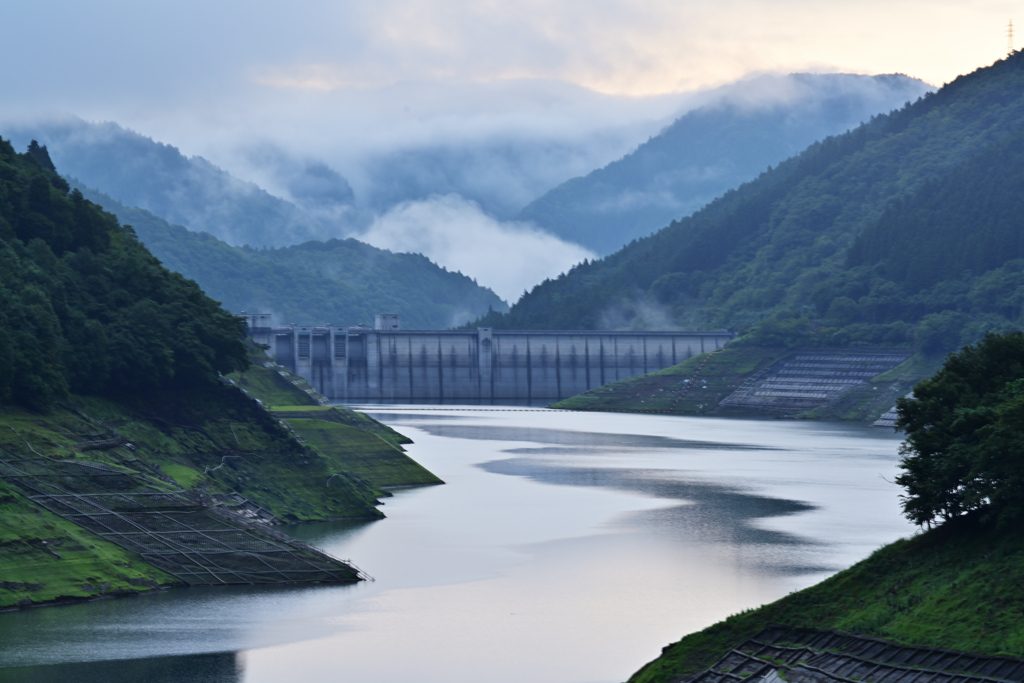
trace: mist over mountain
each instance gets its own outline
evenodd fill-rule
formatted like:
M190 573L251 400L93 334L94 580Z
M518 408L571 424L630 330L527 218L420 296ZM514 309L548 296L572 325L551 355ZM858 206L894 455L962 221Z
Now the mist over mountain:
M1024 220L1021 216L1024 185L1024 51L960 78L900 110L878 117L846 134L827 138L692 214L602 259L581 264L564 275L535 287L505 315L493 314L479 324L532 329L650 328L668 323L689 328L759 330L764 343L914 345L926 352L951 351L991 330L1021 329L1020 307L1024 300Z
M307 242L289 247L258 249L232 246L207 233L191 231L180 225L173 225L146 210L126 206L97 191L73 181L72 185L91 201L118 217L123 224L131 226L141 242L168 268L196 282L207 295L222 303L227 310L271 313L275 324L330 324L341 325L372 324L374 315L383 312L399 313L404 327L434 329L460 325L489 311L505 311L509 308L495 293L462 274L446 270L419 254L393 253L350 239Z
M233 246L274 247L352 237L390 251L422 254L434 262L474 278L511 301L540 280L555 275L594 253L524 224L500 221L477 202L455 193L439 193L453 184L431 183L412 189L400 185L404 177L394 167L396 191L388 201L371 207L359 202L348 181L327 163L283 149L279 144L263 141L237 149L234 159L249 179L244 181L201 157L186 157L177 149L111 123L95 124L75 119L10 125L10 135L18 147L36 139L47 148L68 177L120 201L123 205L143 208L194 231L206 232ZM500 171L485 178L483 171L493 150L485 145L472 152L480 158L479 168L468 167L461 172L491 185L491 194L497 196L505 178ZM417 173L412 164L396 164L408 173ZM427 157L416 168L436 166ZM526 199L514 203L516 211Z
M437 263L475 278L510 302L538 283L686 213L834 129L842 129L927 89L920 81L897 76L799 75L758 77L704 92L634 102L561 84L523 81L444 90L465 112L431 91L393 89L368 95L381 119L333 127L338 132L289 145L290 129L277 138L237 135L221 143L220 154L230 171L112 123L96 124L73 119L15 125L9 129L16 146L37 138L69 176L109 196L235 246L278 247L350 236L389 251L419 253ZM662 128L662 132L621 160L558 188L523 209L529 202L567 178L607 163ZM507 113L502 108L514 100L519 108ZM352 149L340 150L339 140L347 141ZM354 136L352 130L365 131L365 140ZM676 121L678 112L697 107Z
M875 115L895 109L933 89L924 82L902 75L794 74L785 76L765 75L732 84L712 93L712 101L684 115L626 156L584 176L570 179L526 206L517 218L531 221L557 235L605 255L634 239L648 234L671 221L690 214L727 191L756 177L759 173L802 150L815 141L851 129Z
M313 209L307 210L269 193L252 182L243 181L199 156L187 157L177 149L111 123L89 123L75 118L24 125L13 125L6 130L16 146L24 146L33 138L48 148L56 165L67 175L107 193L125 205L139 207L198 231L206 232L232 245L280 246L345 235L345 214L353 202L352 191L345 179L321 162L296 160L265 152L275 163L264 164L270 168L288 168L290 172L281 171L285 189Z

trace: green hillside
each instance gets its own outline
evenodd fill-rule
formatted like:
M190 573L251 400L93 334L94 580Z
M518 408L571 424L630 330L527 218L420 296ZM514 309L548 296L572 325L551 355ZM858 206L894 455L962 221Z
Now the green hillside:
M0 356L8 361L0 375L0 609L154 590L162 586L228 582L357 581L361 576L356 569L269 529L272 523L383 516L376 506L388 487L441 482L401 451L405 438L367 417L343 409L307 417L319 405L308 393L266 366L255 346L242 344L243 323L204 294L195 283L164 268L129 229L74 190L56 172L44 148L34 145L22 155L0 138ZM300 418L291 426L260 406L259 395L280 403L300 404ZM273 565L251 558L260 551L275 555ZM217 554L215 564L202 558L208 550Z
M792 74L784 76L765 75L723 88L711 103L685 114L628 155L582 177L566 181L527 205L519 215L562 237L607 255L634 239L644 237L674 220L697 210L726 191L752 179L767 168L795 155L817 140L849 130L881 112L887 112L919 97L931 88L921 81L897 74L870 76L847 74Z
M1024 535L1017 529L1007 532L968 519L884 547L866 559L820 583L759 608L735 615L666 647L660 657L644 666L629 679L629 683L668 683L705 669L731 649L770 624L834 629L880 637L907 644L947 648L982 654L1005 654L1024 657L1024 630L1020 616L1024 602L1019 586L1024 577Z
M666 683L701 670L769 624L831 629L885 638L901 643L965 651L978 654L1024 656L1024 593L1019 589L1024 575L1024 450L1024 334L1017 332L990 336L949 356L937 373L914 387L914 398L898 401L898 427L906 432L897 484L903 487L900 497L904 516L928 531L883 547L864 560L818 584L770 604L731 617L665 648L662 655L636 672L630 683Z
M554 329L601 328L613 317L637 328L664 325L663 317L684 328L747 330L774 315L776 331L784 327L788 343L810 345L915 345L924 352L943 352L979 338L988 329L1019 329L1021 293L1019 182L1023 160L1019 153L1024 127L1024 54L1017 53L955 81L894 113L876 118L849 133L827 139L652 236L634 242L607 258L582 264L526 294L507 315L492 314L479 322L497 327Z
M421 255L389 252L352 239L307 242L296 246L260 250L230 245L206 233L191 231L179 225L173 225L143 209L126 207L108 196L73 182L85 197L115 214L123 224L132 226L140 241L167 267L198 283L207 295L221 302L229 311L272 312L281 323L353 325L372 322L375 313L392 312L400 314L406 328L441 329L461 324L490 310L507 311L507 306L496 294L460 273L450 272Z

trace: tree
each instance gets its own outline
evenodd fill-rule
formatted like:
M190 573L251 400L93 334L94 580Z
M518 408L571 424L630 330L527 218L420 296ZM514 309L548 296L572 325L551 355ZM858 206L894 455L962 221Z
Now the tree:
M1018 519L1024 512L1024 333L1013 332L1000 335L990 333L977 343L949 356L939 372L915 386L913 399L901 399L897 401L898 425L908 435L901 449L903 473L895 480L907 491L902 498L905 515L917 524L930 524L938 520L944 521L974 511L982 511L985 516L1003 521Z

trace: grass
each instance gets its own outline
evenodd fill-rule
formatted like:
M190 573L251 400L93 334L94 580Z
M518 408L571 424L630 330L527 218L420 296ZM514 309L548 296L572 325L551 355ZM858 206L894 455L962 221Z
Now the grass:
M731 648L772 623L815 628L828 628L880 637L910 645L931 646L978 653L1024 656L1024 579L1024 532L1018 528L992 528L972 519L960 519L926 533L885 546L860 563L816 585L759 608L733 616L664 648L663 654L633 675L628 683L666 683L707 668Z
M251 376L278 388L277 396L313 402L282 411L290 417L286 426L249 396L232 387L156 392L116 400L78 396L45 415L14 408L0 408L0 447L11 457L94 460L143 478L153 490L191 489L209 494L238 493L286 521L315 521L344 518L381 518L378 498L388 494L383 487L443 483L400 450L408 439L373 420L347 409L323 407L273 370L261 368ZM0 585L0 609L27 601L34 604L65 598L87 598L110 593L146 590L175 580L129 553L41 508L0 482ZM124 442L109 448L82 451L81 443L121 436Z
M749 409L720 407L719 403L741 385L748 377L793 353L794 349L730 345L718 353L700 355L661 371L608 384L556 403L551 407L570 410L660 412L683 414L735 415L758 415ZM944 358L915 355L902 364L871 379L868 383L855 387L827 405L799 414L796 418L872 422L894 405L896 399L909 393L917 382L932 375L942 364ZM766 412L770 416L777 417L778 413Z
M439 484L443 482L392 444L374 434L349 425L326 419L302 417L289 417L288 423L308 444L312 446L338 471L350 472L378 488L401 486Z
M746 378L790 353L792 349L739 346L728 346L718 353L700 354L672 367L656 372L608 384L556 403L552 407L571 410L669 412L684 414L721 414L718 403L736 389Z
M160 586L181 585L175 578L142 561L139 557L32 503L0 481L0 579L0 608L94 597L103 594L121 595L148 591Z
M272 408L271 413L282 419L289 420L300 418L324 420L350 426L375 435L402 451L402 445L413 443L411 439L366 415L342 406L301 406L280 406Z
M262 365L267 360L254 353L251 358L252 364L244 373L233 373L227 377L252 398L259 399L265 407L290 406L320 406L320 401L305 390L312 389L305 381L282 368L269 368Z

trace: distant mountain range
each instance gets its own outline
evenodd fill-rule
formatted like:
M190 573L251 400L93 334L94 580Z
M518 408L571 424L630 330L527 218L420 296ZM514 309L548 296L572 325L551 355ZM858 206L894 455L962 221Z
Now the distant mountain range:
M111 123L92 124L75 118L61 121L9 126L3 133L21 147L33 138L46 147L60 172L117 200L122 205L142 208L175 224L185 225L192 230L207 233L231 245L261 247L286 246L312 240L343 236L350 232L344 222L344 212L355 201L347 180L320 162L303 164L288 174L288 191L311 207L307 208L273 195L253 183L243 181L201 157L186 157L177 149ZM315 209L327 205L332 209L326 214ZM279 165L280 159L267 160Z
M579 265L557 279L543 283L522 298L507 315L492 315L479 323L502 327L561 329L677 325L699 328L757 329L763 344L913 345L925 352L951 351L991 330L1020 329L1024 284L1024 52L957 79L933 94L844 134L825 139L697 211L603 259Z
M121 223L132 226L142 242L165 266L197 282L207 295L222 303L228 310L271 313L276 323L355 325L373 323L375 313L399 313L404 328L437 329L460 325L491 310L506 311L509 307L495 293L462 274L443 269L419 254L394 254L352 239L307 242L289 247L256 249L232 246L207 233L193 231L170 223L143 209L128 207L99 192L78 183L72 183L90 200L117 216Z
M566 181L529 204L519 213L519 219L531 221L564 239L580 244L605 255L701 208L720 195L806 148L811 143L853 128L875 115L897 108L931 90L925 82L900 75L867 76L843 74L794 74L786 76L763 76L727 86L713 95L711 102L684 115L628 155L585 176Z
M297 159L273 145L254 146L244 151L245 163L259 172L275 193L238 178L201 157L187 157L177 149L111 123L89 123L76 118L5 126L5 132L19 148L35 138L46 147L62 172L128 206L138 206L175 224L208 233L234 246L277 247L361 233L375 216L402 202L455 193L480 201L485 210L499 217L530 221L559 237L604 254L692 212L732 188L826 136L842 132L925 93L930 87L918 80L899 75L875 76L797 74L788 76L763 76L734 83L696 98L706 104L686 114L625 157L583 177L571 179L521 207L544 188L536 184L544 173L525 185L500 180L518 176L515 167L544 163L545 156L562 159L565 153L555 141L506 140L498 136L452 146L443 142L369 158L361 172L366 196L356 198L347 180L323 162ZM506 182L503 200L498 199L502 182Z

